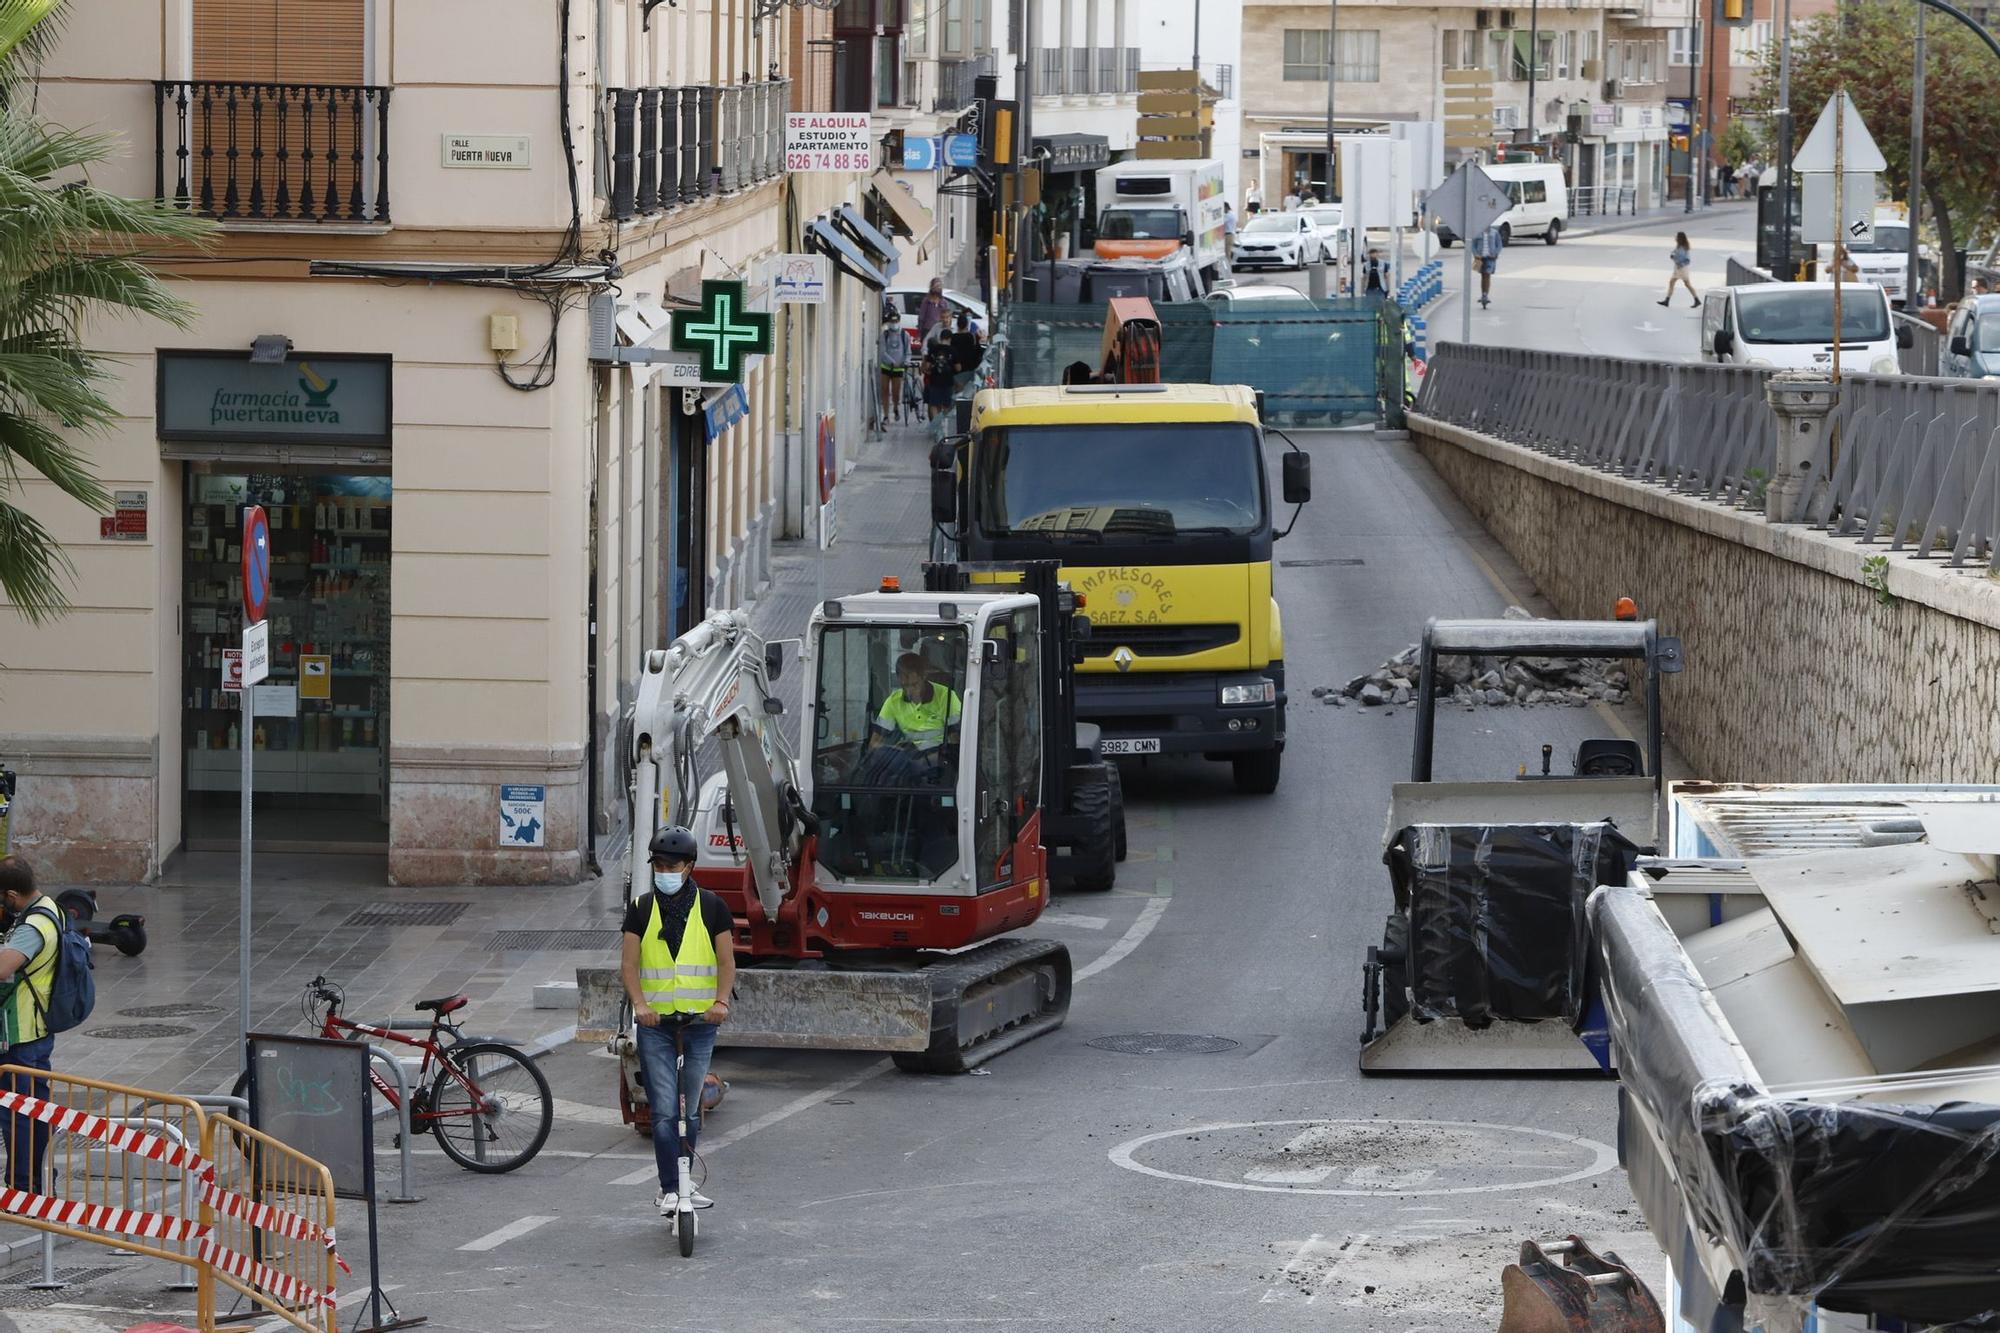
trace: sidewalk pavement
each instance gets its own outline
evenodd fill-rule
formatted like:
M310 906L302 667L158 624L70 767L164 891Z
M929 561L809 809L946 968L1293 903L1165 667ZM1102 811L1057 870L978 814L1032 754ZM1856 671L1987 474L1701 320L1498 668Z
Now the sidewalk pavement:
M1683 222L1696 221L1713 216L1720 211L1732 211L1754 206L1754 199L1717 199L1705 207L1698 204L1694 212L1687 212L1684 203L1678 202L1638 213L1589 215L1572 219L1563 232L1563 239L1579 239L1591 236L1640 229L1678 220Z
M473 1003L461 1013L468 1032L497 1035L544 1050L574 1038L574 1008L535 1008L534 987L574 981L576 967L614 957L623 909L623 838L599 847L600 877L569 886L388 887L383 857L261 855L255 859L251 1030L304 1033L301 992L320 973L344 987L349 1016L370 1021L414 1018L417 999L466 993ZM57 1039L54 1066L62 1072L184 1094L227 1092L237 1073L238 913L237 860L233 853L183 855L156 885L99 890L100 913L144 912L150 944L140 957L128 958L107 947L96 950L97 1008L89 1022ZM835 490L836 542L823 553L813 541L779 543L772 556L773 582L752 607L752 624L772 637L795 637L822 598L874 588L887 573L914 587L929 528L926 430L893 425L885 437L864 440L855 465ZM781 678L781 692L797 698L797 668Z

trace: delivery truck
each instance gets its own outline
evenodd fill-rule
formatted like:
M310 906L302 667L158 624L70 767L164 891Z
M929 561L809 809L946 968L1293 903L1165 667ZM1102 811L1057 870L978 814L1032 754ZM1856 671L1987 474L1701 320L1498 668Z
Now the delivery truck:
M1196 265L1208 280L1227 275L1225 231L1225 176L1222 162L1212 159L1131 161L1100 169L1096 177L1097 197L1101 204L1095 249L1099 259L1163 259L1184 246L1190 250Z

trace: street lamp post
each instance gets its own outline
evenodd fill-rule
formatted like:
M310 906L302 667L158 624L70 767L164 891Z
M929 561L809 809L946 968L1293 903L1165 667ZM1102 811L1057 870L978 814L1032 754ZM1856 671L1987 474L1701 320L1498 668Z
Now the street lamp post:
M1686 127L1688 172L1684 213L1692 213L1694 204L1695 178L1695 145L1697 97L1696 81L1701 63L1700 42L1700 0L1691 0L1688 34L1688 56L1689 78L1687 103L1688 111Z
M1776 187L1779 206L1779 234L1777 246L1779 278L1788 282L1792 275L1791 225L1793 188L1791 164L1792 158L1793 120L1790 99L1791 53L1790 28L1791 0L1783 0L1777 123Z
M1539 56L1538 27L1538 0L1531 0L1530 35L1528 58L1528 138L1531 146L1538 143L1538 119L1536 103L1536 93Z
M1329 34L1326 54L1327 92L1327 118L1326 141L1327 169L1326 196L1322 203L1332 203L1336 188L1336 143L1337 25L1338 0L1329 0Z
M1922 212L1922 177L1924 134L1923 126L1926 64L1925 8L1919 4L1916 15L1914 66L1911 111L1911 141L1905 310L1916 310L1922 308L1920 256L1918 236Z

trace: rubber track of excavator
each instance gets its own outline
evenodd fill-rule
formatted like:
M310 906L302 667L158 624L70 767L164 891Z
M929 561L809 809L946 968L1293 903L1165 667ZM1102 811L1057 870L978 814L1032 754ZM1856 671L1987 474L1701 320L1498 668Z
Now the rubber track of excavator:
M961 1073L1060 1026L1067 1016L1072 984L1072 963L1066 946L1056 941L1003 939L954 956L924 969L932 984L931 1046L923 1052L897 1052L892 1059L904 1071L927 1073ZM967 1029L970 1039L961 1044L961 1032ZM1032 994L1032 1006L1020 1002ZM1032 986L1023 982L1032 975Z

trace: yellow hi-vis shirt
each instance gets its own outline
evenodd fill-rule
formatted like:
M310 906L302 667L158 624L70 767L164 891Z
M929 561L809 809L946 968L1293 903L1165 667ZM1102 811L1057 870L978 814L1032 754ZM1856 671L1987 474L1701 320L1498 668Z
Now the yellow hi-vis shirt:
M55 970L60 954L59 933L54 914L60 910L45 897L38 897L23 917L22 924L31 925L41 937L41 948L22 968L0 1002L0 1047L22 1045L48 1035L46 1013L52 992Z
M901 688L892 691L879 712L876 725L894 738L898 737L921 749L931 749L941 744L948 728L958 723L961 715L961 701L954 692L942 686L932 685L930 698L920 703L908 700Z
M641 992L649 1007L662 1014L702 1014L717 1000L718 974L713 932L703 922L700 892L698 888L677 949L661 938L662 922L658 894L654 895L646 932L641 938L639 969Z

